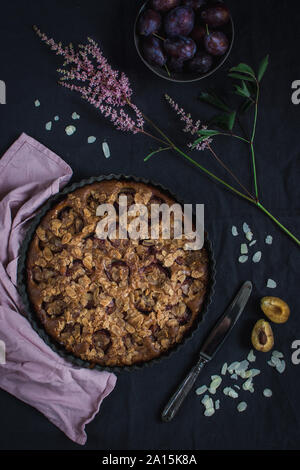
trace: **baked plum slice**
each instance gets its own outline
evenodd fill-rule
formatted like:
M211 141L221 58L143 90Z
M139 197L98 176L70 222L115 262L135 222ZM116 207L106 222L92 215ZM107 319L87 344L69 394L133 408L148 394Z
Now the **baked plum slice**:
M93 344L96 349L97 350L101 350L105 353L107 351L111 344L111 338L110 333L107 329L103 329L96 331L93 335Z
M125 261L119 260L115 260L108 266L105 269L106 274L109 280L117 283L128 280L128 279L130 275L130 271L129 267Z

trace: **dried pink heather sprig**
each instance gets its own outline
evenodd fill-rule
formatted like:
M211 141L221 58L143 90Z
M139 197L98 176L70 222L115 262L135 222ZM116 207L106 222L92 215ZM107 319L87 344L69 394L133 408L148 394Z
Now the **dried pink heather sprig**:
M183 132L188 133L193 136L198 133L199 129L207 129L207 126L201 124L201 120L194 121L191 116L191 114L186 113L184 109L179 107L179 106L170 96L166 94L165 98L171 107L185 124L184 129L183 127ZM200 143L194 146L192 142L187 144L188 147L196 150L201 151L205 150L212 141L212 138L207 138Z
M81 97L97 108L104 116L109 119L118 130L135 133L143 132L144 120L141 112L135 104L131 102L132 91L128 77L123 73L112 69L96 42L89 38L87 44L78 46L78 50L76 52L72 44L68 46L63 46L41 32L38 27L34 26L34 30L41 39L44 42L58 55L62 56L64 59L63 67L57 70L61 75L59 83L72 91L76 91L80 93ZM126 107L131 110L133 117L126 112Z

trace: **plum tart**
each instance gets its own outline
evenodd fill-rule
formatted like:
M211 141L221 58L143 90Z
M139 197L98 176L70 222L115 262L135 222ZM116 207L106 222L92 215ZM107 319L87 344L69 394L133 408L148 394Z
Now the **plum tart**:
M87 185L70 193L46 213L36 230L29 247L27 258L27 289L34 310L47 333L73 355L87 361L104 366L123 366L146 362L161 355L181 341L201 312L208 285L209 259L206 249L196 250L185 250L185 239L165 239L161 236L157 239L99 239L96 234L99 218L96 214L98 206L105 203L112 204L118 209L118 198L122 194L127 196L128 207L134 203L148 206L165 203L170 206L176 202L168 195L154 186L138 182L110 180Z

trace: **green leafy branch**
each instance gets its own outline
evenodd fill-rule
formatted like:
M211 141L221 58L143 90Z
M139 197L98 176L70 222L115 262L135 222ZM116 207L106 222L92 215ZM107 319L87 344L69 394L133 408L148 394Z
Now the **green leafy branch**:
M227 189L244 199L253 204L267 216L285 232L295 242L300 246L300 240L294 235L275 217L263 206L259 198L259 191L256 164L255 145L254 147L257 126L258 114L258 106L260 94L260 83L267 69L269 61L269 56L266 56L259 65L257 73L249 65L242 63L230 69L228 74L229 78L234 79L233 89L233 93L243 99L237 108L230 106L214 92L202 92L200 96L200 100L218 109L218 113L208 122L208 128L203 128L197 131L198 135L191 148L195 148L200 144L213 137L219 136L227 136L240 140L249 146L251 163L253 175L254 195L241 183L237 177L216 154L211 145L207 143L206 147L218 162L231 176L244 191L241 191L216 175L199 163L190 157L187 153L182 150L155 124L145 116L144 117L150 126L152 126L159 135L159 140L164 146L150 153L143 161L147 161L155 154L170 149L174 151L196 166L216 182L220 183ZM253 120L249 135L246 134L241 123L241 116L254 108ZM243 132L243 135L236 131L237 123Z

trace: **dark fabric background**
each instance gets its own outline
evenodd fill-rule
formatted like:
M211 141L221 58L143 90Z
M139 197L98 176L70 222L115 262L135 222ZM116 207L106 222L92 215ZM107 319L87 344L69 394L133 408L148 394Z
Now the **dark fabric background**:
M136 103L177 141L185 143L179 122L163 100L163 94L167 92L198 118L206 117L210 110L197 100L200 91L212 86L222 90L226 85L225 73L229 66L244 61L256 67L264 55L270 52L270 66L262 86L256 147L260 191L264 205L296 234L300 235L299 208L299 129L300 107L291 104L291 82L300 78L299 61L299 30L300 8L298 2L273 0L244 2L228 0L236 25L236 39L229 61L212 77L194 84L173 84L154 76L142 63L136 53L133 42L133 23L141 2L136 0L25 0L1 2L0 15L0 78L7 83L7 105L0 106L0 155L4 152L23 131L37 139L64 158L73 168L75 180L90 176L114 172L148 177L165 185L188 202L206 204L206 227L213 243L217 265L217 280L214 299L206 319L196 336L179 353L151 368L120 375L114 392L105 400L97 417L87 426L88 442L84 449L295 449L300 446L299 368L291 363L291 342L300 338L299 309L299 248L268 219L253 207L209 181L203 174L177 156L167 152L156 156L147 165L143 161L144 155L156 146L145 137L122 134L116 131L78 96L56 86L56 71L59 61L33 34L31 25L35 23L58 40L77 43L89 36L100 42L106 55L115 67L127 73L134 88ZM266 355L258 354L257 365L263 372L256 380L256 392L252 395L245 392L240 397L248 402L248 410L241 414L236 411L237 401L221 396L221 410L210 418L205 418L199 399L192 392L177 418L171 424L164 424L159 420L160 411L169 395L191 365L206 333L224 309L241 283L248 278L253 281L254 289L253 295L240 321L222 350L198 380L199 385L209 382L210 375L218 373L224 361L242 360L249 352L251 327L260 316L259 299L264 295L277 295L289 301L292 312L289 322L284 325L274 325L276 348L286 353L287 371L282 376L266 365ZM0 449L79 449L37 411L0 390ZM229 166L233 167L244 183L251 187L250 161L247 149L231 139L221 138L214 145ZM242 237L232 238L231 225L241 226L244 220L251 226L263 252L263 259L257 266L251 262L242 265L237 262ZM207 153L194 153L194 157L222 176L226 176ZM75 136L66 137L64 126L73 123L69 115L76 110L81 116ZM109 142L112 156L107 161L103 156L100 143L105 139ZM45 123L58 113L60 122L55 123L51 132L45 130ZM278 288L272 291L265 286L268 277L277 280ZM263 398L262 391L266 386L274 390L272 399ZM272 247L264 246L265 234L273 234L274 240ZM87 135L97 135L97 144L86 145ZM32 104L37 97L42 103L37 110Z

